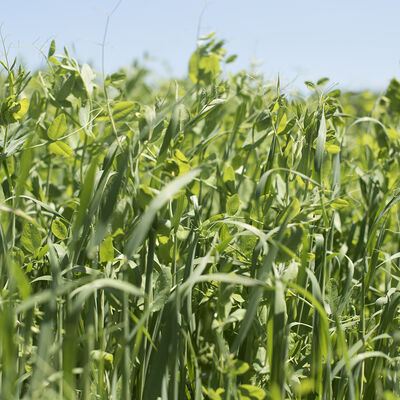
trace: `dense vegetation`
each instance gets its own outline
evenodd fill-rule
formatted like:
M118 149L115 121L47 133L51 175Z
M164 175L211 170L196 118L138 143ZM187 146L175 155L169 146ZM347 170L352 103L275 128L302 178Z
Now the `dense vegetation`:
M285 94L278 83L266 84L260 76L242 72L227 77L220 70L235 58L226 56L222 43L210 36L202 39L190 60L188 79L150 85L146 68L139 66L101 78L87 65L80 66L67 52L56 56L54 41L48 51L47 66L31 75L4 56L0 87L0 217L0 399L292 399L400 399L399 259L400 83L393 79L385 95L343 93L329 86L328 79L306 83L310 95Z

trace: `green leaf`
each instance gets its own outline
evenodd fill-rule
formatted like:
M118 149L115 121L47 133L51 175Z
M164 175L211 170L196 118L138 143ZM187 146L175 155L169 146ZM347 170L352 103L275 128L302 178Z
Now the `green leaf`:
M49 145L49 152L55 154L60 155L65 157L69 157L73 156L73 151L70 147L70 146L63 142L59 141L55 142L54 142Z
M127 119L130 114L138 110L138 106L137 103L130 101L121 101L114 105L112 112L113 118L115 122L119 122L125 120L123 119Z
M60 61L57 60L54 56L50 56L48 59L48 61L56 65L60 65L58 66L62 65Z
M233 364L230 369L230 372L234 375L241 375L245 373L249 370L249 366L248 363L238 360L234 360Z
M199 52L197 51L195 51L191 57L189 61L189 78L195 83L197 83L199 79Z
M215 390L211 388L210 387L207 391L205 390L206 393L209 399L214 400L223 400L224 398L223 394L225 393L225 389L221 388L218 388Z
M231 63L235 61L237 57L237 55L232 55L228 57L225 61L226 64Z
M161 266L159 274L155 285L154 296L154 300L152 306L152 310L153 312L161 310L165 304L169 297L170 291L172 287L172 280L171 269L168 267Z
M48 53L48 58L54 55L56 46L55 41L56 40L52 40L52 41L49 48Z
M103 361L105 365L106 368L111 368L114 360L114 358L112 354L101 350L92 350L90 354L92 359L98 362Z
M61 114L55 118L48 129L47 134L50 139L55 140L59 139L65 132L67 128L66 119L66 118L65 114Z
M32 94L30 99L29 112L29 116L34 119L38 119L42 111L42 99L38 90L35 90Z
M340 152L340 146L335 144L332 144L328 142L329 143L326 143L325 149L327 150L329 154L336 154Z
M322 78L317 81L317 86L323 86L329 82L329 78L325 77Z
M349 206L349 202L344 199L340 198L335 198L330 204L332 208L336 210L341 210L339 209L345 208Z
M100 261L103 262L112 262L114 259L114 250L112 236L110 235L111 236L107 236L100 248Z
M232 167L233 166L226 166L223 171L223 181L227 189L230 193L234 193L235 191L235 173Z
M290 203L280 218L279 217L278 223L279 225L283 223L284 223L285 220L288 224L300 211L301 207L299 200L295 197Z
M243 384L238 387L239 400L263 400L266 396L266 394L262 389L255 386L246 384Z
M29 100L26 98L24 98L17 102L20 106L20 108L15 114L14 112L13 116L15 119L19 119L23 117L25 115L29 108Z
M97 158L93 158L91 162L86 174L83 184L81 188L80 197L80 203L78 211L76 215L74 223L72 229L72 237L76 242L79 229L81 229L83 221L88 209L90 200L92 196L97 167Z
M28 279L25 273L22 268L18 263L14 261L12 271L13 275L13 279L14 279L20 295L22 299L23 300L28 299L32 291L32 289Z
M217 75L220 70L219 67L219 59L217 55L213 54L211 54L211 55L203 57L200 59L199 66L200 69L204 70L205 73L211 73L212 76Z
M51 227L52 232L57 239L63 240L67 237L68 233L66 226L65 227L64 223L57 219L53 220Z
M233 196L228 197L227 204L226 206L228 215L231 216L235 214L238 210L240 205L240 201L239 196L238 194L234 194Z
M314 83L310 81L306 81L304 82L307 87L312 90L315 90L316 88Z
M82 67L81 72L80 74L86 90L90 97L92 94L94 85L93 80L94 80L96 76L88 64L84 64Z
M30 223L26 223L23 228L21 236L21 243L24 248L29 252L33 254L40 248L41 242L42 240L41 235L37 227Z
M386 97L389 99L389 105L391 110L395 113L400 113L400 83L397 79L393 78L390 83L386 93Z
M55 89L55 96L57 101L60 102L64 102L71 93L74 87L75 83L75 76L72 72L68 77L62 80L61 79L59 84Z
M90 103L88 102L87 101L85 106L80 107L78 114L78 119L81 126L83 127L86 134L93 138L95 137L91 130L90 115L91 110L90 109Z

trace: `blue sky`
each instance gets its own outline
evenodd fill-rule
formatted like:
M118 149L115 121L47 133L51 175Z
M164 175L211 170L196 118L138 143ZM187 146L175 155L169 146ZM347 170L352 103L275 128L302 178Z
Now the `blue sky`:
M283 82L290 87L302 87L304 80L315 80L326 75L341 88L355 89L368 88L382 91L392 77L400 78L400 0L394 0L290 0L273 1L251 0L244 1L234 0L159 0L135 1L123 0L110 19L105 51L105 72L112 72L121 67L129 65L135 59L142 59L145 52L152 56L151 66L160 74L166 76L183 76L187 70L188 60L196 45L197 35L216 30L218 39L226 39L226 48L229 54L237 54L238 58L230 68L234 71L249 67L252 61L257 62L257 69L262 71L267 79L274 79L279 73ZM91 62L98 71L101 65L101 48L107 16L118 2L111 0L71 0L67 2L43 0L13 2L1 0L0 23L11 55L19 55L32 68L38 67L42 59L38 48L43 48L46 53L50 40L55 39L59 51L66 45L80 62Z

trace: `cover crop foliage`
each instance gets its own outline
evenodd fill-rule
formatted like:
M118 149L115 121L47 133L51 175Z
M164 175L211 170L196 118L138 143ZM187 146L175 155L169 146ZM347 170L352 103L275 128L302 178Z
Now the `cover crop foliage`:
M399 245L400 83L394 78L385 94L343 93L330 87L327 79L307 83L309 95L288 94L279 86L244 71L228 76L222 72L224 64L235 60L227 56L222 45L212 35L202 38L189 63L189 78L150 85L146 68L138 65L102 78L87 65L81 65L65 51L57 55L54 41L49 48L46 67L31 74L4 56L0 88L0 399L213 399L396 399L400 397L399 372L400 249Z

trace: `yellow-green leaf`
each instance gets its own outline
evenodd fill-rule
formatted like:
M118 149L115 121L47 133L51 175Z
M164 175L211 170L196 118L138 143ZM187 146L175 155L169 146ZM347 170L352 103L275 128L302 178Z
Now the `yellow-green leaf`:
M225 389L221 388L219 388L215 390L211 388L207 390L205 390L205 391L208 397L212 400L223 400L224 396L222 395L225 393Z
M112 262L114 259L114 250L113 245L112 236L107 236L100 248L100 261L103 262Z
M14 261L13 266L13 278L15 282L18 289L20 295L23 300L28 298L30 296L32 289L30 285L29 281L25 273L22 268L18 263Z
M59 141L55 142L54 142L49 145L49 149L50 153L56 154L59 155L66 157L70 157L74 154L70 146L63 142Z
M232 196L228 197L226 207L228 215L230 216L234 215L238 211L240 204L240 200L238 195L237 193Z
M299 200L296 198L294 198L289 205L286 210L282 215L280 219L279 220L279 224L281 224L286 220L287 223L291 221L300 211L301 208Z
M348 207L349 205L348 201L345 200L341 198L335 198L331 203L331 207L336 210L338 210L345 207Z
M61 114L55 118L48 129L47 134L50 139L55 140L59 139L65 132L67 128L66 119L66 118L65 114Z
M240 375L245 373L249 370L249 366L248 363L239 360L235 360L231 369L229 371L235 375Z
M252 385L244 384L240 385L238 389L239 397L240 400L263 400L266 396L266 394L262 389Z
M332 144L328 142L327 144L326 142L325 148L328 152L328 153L332 154L336 154L340 152L340 146L339 146L336 144Z
M122 120L137 109L137 104L131 101L121 101L123 102L118 102L113 108L112 113L114 121L117 122Z
M21 241L22 245L27 251L31 253L35 253L38 248L40 247L41 243L41 236L39 231L37 227L34 225L30 223L26 223L23 228L21 236Z
M53 220L51 227L52 232L57 239L63 240L67 237L68 233L66 226L65 227L64 223L57 219Z
M29 108L29 102L27 98L22 98L18 103L20 106L20 110L13 114L13 116L15 119L19 119L23 117L25 115Z
M235 173L232 167L233 166L228 166L224 168L223 173L223 181L226 186L227 190L232 193L235 191Z

